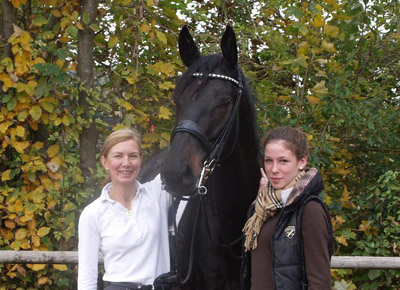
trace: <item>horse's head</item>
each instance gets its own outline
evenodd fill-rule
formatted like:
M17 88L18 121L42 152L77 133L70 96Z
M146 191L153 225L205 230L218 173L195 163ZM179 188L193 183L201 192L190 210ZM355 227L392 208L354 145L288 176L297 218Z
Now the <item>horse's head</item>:
M228 136L233 134L230 129L236 125L226 126L230 123L234 123L237 118L231 117L236 107L235 103L240 93L242 85L242 75L237 63L237 50L235 33L231 27L227 26L221 41L222 53L206 56L201 56L199 51L187 28L182 29L179 36L179 50L182 61L188 68L178 82L173 95L176 106L176 118L175 127L171 137L171 141L168 155L161 168L161 176L166 188L169 192L181 195L190 195L196 192L198 180L202 170L204 161L211 155L216 155L217 147L221 147L220 150L228 151L233 149L233 138ZM225 139L220 143L223 132L227 135Z

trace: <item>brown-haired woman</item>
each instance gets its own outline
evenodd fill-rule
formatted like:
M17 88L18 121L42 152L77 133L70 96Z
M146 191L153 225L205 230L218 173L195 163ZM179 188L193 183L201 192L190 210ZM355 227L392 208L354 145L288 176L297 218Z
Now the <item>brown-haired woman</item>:
M141 140L139 132L129 129L122 129L112 133L106 138L101 155L101 163L109 173L110 182L104 186L100 197L87 206L83 211L79 220L79 248L78 289L97 289L98 265L98 255L100 250L104 257L105 272L103 279L107 284L106 290L123 289L160 289L152 285L156 277L169 271L170 265L168 237L168 210L171 203L170 195L162 189L159 175L152 181L142 184L136 180L141 166Z
M299 129L288 127L278 127L267 134L264 143L264 169L261 169L262 177L260 181L259 193L251 208L251 215L244 228L244 261L242 269L242 289L247 290L275 289L280 290L312 289L317 290L332 288L331 282L330 261L333 249L333 234L329 215L325 205L319 196L323 189L323 182L321 174L314 168L307 168L308 152L307 135Z

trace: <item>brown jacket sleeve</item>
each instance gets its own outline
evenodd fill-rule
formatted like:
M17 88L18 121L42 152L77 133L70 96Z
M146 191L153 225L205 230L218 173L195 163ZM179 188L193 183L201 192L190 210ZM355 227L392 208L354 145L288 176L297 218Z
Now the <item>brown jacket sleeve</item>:
M318 202L310 201L304 208L302 216L302 231L304 247L305 261L307 278L309 283L308 288L310 290L319 290L332 289L332 285L330 267L330 258L328 250L328 227L329 221L322 207Z

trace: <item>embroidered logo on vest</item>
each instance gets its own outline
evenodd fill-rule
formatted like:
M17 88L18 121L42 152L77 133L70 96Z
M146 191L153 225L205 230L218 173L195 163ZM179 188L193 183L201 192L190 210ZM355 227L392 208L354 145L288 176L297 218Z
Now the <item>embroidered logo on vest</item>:
M285 235L288 239L292 239L294 237L295 233L295 226L289 226L285 228L284 233L285 231Z

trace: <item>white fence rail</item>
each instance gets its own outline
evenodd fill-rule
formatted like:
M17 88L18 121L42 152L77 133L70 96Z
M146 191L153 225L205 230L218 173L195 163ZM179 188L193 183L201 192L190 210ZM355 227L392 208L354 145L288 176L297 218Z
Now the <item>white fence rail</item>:
M78 264L78 252L74 251L12 251L7 250L3 251L0 251L0 264ZM336 269L400 269L400 257L384 257L350 256L333 256L331 262L331 268ZM101 254L99 256L99 263L103 263L103 258Z

